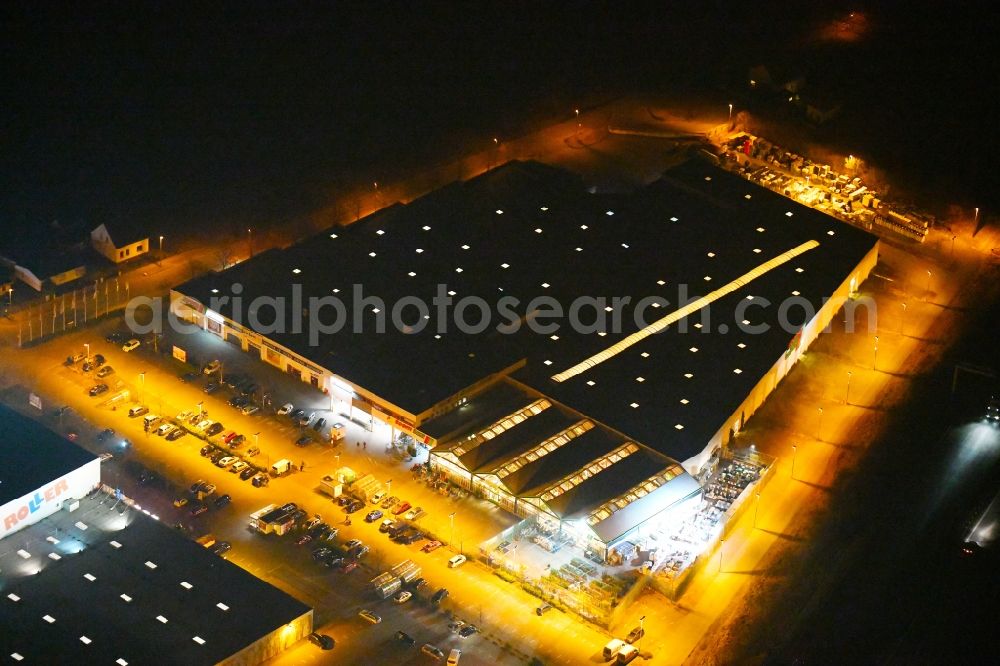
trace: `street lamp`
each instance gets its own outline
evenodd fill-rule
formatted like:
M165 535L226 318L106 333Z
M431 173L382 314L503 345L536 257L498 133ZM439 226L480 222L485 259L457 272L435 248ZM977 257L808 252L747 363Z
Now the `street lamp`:
M724 538L720 539L719 552L719 560L718 569L717 573L721 573L722 566L723 552L725 540Z
M197 403L196 407L197 405L199 415L203 414L204 413L203 406L204 402L202 401L198 403Z
M145 371L139 373L140 381L140 392L139 401L141 405L143 401L144 387L144 383Z
M391 486L392 480L390 479L386 481L387 491L387 495L391 495Z
M926 301L926 296L929 295L931 283L932 274L933 273L929 270L926 271L928 277L927 282L927 286L925 290L925 299Z
M455 511L449 514L451 529L451 535L450 539L453 550L454 548L454 525ZM516 550L516 544L515 547Z
M86 360L90 361L90 344L88 343L84 343L84 345L86 349Z
M849 371L847 373L847 384L845 398L845 405L849 403L849 395L851 383L852 376L853 372Z
M644 615L639 618L640 624L640 634L639 638L636 642L641 639L644 634L644 623L645 615Z
M876 370L878 346L879 336L874 336L874 343L873 366L873 370Z
M902 312L899 328L899 332L901 336L904 335L904 325L907 306L906 302L901 302Z
M759 506L760 494L759 492L755 492L755 507L753 524L753 528L756 529L757 527L757 522Z
M795 477L794 473L795 471L795 466L797 454L797 445L792 445L793 456L791 472L791 477L794 481Z
M824 409L820 405L818 408L819 417L818 415L818 423L817 428L816 439L821 441L822 429Z
M728 103L729 111L729 122L731 125L732 119L733 104L731 102L729 105Z
M159 239L159 259L158 263L162 263L163 248L163 244L164 236L160 234Z

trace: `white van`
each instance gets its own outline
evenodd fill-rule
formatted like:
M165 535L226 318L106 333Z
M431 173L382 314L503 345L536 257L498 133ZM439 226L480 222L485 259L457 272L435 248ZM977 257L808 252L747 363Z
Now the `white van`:
M386 492L384 491L378 491L372 495L370 499L370 503L374 505L374 504L378 504L385 498Z
M466 556L459 554L454 556L448 560L448 567L453 568L457 567L461 565L466 561Z
M148 430L154 425L161 420L161 416L154 414L147 414L144 418L144 425Z
M621 649L626 644L621 639L613 638L603 647L603 656L605 660L610 660L616 657Z
M636 659L639 654L638 648L630 644L624 644L620 649L617 655L617 664L627 664Z
M460 649L455 648L450 651L446 664L449 666L458 666L460 658L462 653Z

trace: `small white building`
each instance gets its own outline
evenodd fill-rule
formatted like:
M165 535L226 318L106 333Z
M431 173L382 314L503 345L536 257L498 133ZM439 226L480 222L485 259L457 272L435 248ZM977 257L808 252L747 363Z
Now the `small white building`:
M149 241L148 234L136 228L120 224L103 223L90 232L91 244L95 250L112 262L116 264L124 262L146 253L149 251Z

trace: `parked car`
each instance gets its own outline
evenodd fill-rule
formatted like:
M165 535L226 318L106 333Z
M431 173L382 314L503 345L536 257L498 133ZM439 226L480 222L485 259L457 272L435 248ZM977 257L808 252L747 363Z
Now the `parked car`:
M427 553L432 552L442 545L441 541L433 540L425 544L421 549L422 551Z
M419 589L426 586L427 582L425 578L421 577L414 580L411 584L414 589Z
M209 394L215 393L220 387L220 383L216 381L212 381L207 384L206 385L203 390L204 393Z
M397 541L406 545L409 545L421 540L423 540L427 537L425 535L419 532L414 532L406 534Z
M188 422L191 417L193 413L189 411L183 411L178 414L174 419L180 423Z
M159 426L156 431L156 435L165 437L169 435L176 430L177 430L177 426L167 423Z
M406 602L410 600L412 596L411 591L403 590L396 594L393 599L396 604L401 604Z
M289 415L291 419L296 420L304 414L304 409L297 408L292 410Z
M373 624L377 624L381 622L381 617L369 610L363 610L359 612L359 617Z
M254 476L259 471L254 467L249 465L239 473L240 480L246 480Z
M120 332L112 332L104 337L106 342L116 344L122 344L125 340L125 335Z
M312 556L314 560L318 562L322 560L328 556L332 552L332 549L326 546L322 546L315 548L312 552Z
M365 545L361 545L355 550L353 554L354 558L360 560L370 552L369 546Z
M214 464L218 463L221 459L228 456L227 452L220 450L216 450L209 456L209 460Z
M415 645L415 639L408 634L402 631L397 631L395 635L396 640L408 646L412 646Z
M445 658L444 652L432 644L426 642L421 648L421 653L433 657L437 660L441 660Z
M211 419L203 419L196 422L195 427L197 430L204 431L214 423Z
M92 361L85 361L82 366L82 372L86 373L92 371L96 367Z
M246 384L241 385L238 389L243 394L248 396L252 395L258 391L260 387L256 384L251 382Z
M309 534L303 534L295 541L296 545L304 545L312 541L313 537Z
M303 427L308 426L311 421L315 418L315 412L311 412L307 414L302 414L298 419L298 424Z
M247 404L250 400L245 396L240 395L232 397L228 400L228 404L233 407L239 408Z
M403 501L395 507L392 511L393 515L398 515L402 514L411 508L410 502Z
M214 445L209 444L205 444L200 450L200 455L204 457L210 456L215 449Z
M138 348L142 344L139 340L134 338L129 340L123 345L122 350L127 353L132 351Z
M168 433L165 437L167 441L175 441L185 436L187 433L184 429L175 427L175 429Z
M365 507L364 501L356 500L352 500L345 508L345 512L348 514L352 514L360 510Z
M349 573L358 567L357 561L353 559L343 560L337 567L340 572L345 574Z
M308 435L304 435L295 440L295 445L299 447L305 447L312 443L313 441L312 437Z
M320 416L312 425L312 429L319 433L326 424L326 419Z
M184 383L189 383L197 379L200 376L194 372L188 372L179 376L178 379Z
M83 353L77 353L67 357L63 365L70 366L85 359L87 356Z
M199 503L192 508L190 512L191 516L198 516L208 511L208 506L202 503Z
M536 615L540 616L546 613L552 609L551 605L547 603L544 603L537 607L536 608Z
M383 517L383 513L377 509L366 514L365 518L365 522L371 523L376 521Z
M229 446L234 449L237 448L245 442L245 435L239 434L229 442Z
M96 374L96 377L101 378L107 377L115 372L114 367L106 365L100 368L99 368Z
M363 544L359 539L352 539L344 544L345 549L349 551L354 548Z
M242 472L249 467L249 463L239 460L229 468L229 472L237 474Z
M232 549L231 543L224 541L218 543L212 548L212 552L217 555L222 555Z
M107 384L102 383L91 387L88 391L89 396L95 397L104 393L110 389Z
M217 467L224 468L229 466L238 461L238 457L234 456L230 456L226 455L218 459L215 463Z
M222 367L221 361L216 359L208 363L203 369L203 375L210 375L214 374L219 371Z
M314 632L308 636L310 642L324 650L332 650L335 646L335 640L328 635Z
M173 501L173 505L178 508L180 508L188 504L189 500L187 497L178 497Z
M114 435L114 430L110 428L106 428L100 432L97 436L97 441L102 442L106 440Z
M626 643L633 644L644 636L644 628L640 626L641 627L635 627L631 630L626 639L625 638Z
M404 518L408 520L414 520L424 515L425 513L422 508L416 507L406 512Z
M266 487L269 483L269 478L266 472L259 472L252 478L251 482L254 487Z
M432 596L431 600L433 604L438 605L448 596L448 592L446 588L441 588Z
M222 423L217 422L212 424L206 428L205 433L210 436L213 436L223 431L224 427Z
M280 407L276 412L278 416L282 416L290 414L294 408L293 403L287 403Z
M98 353L92 357L93 364L97 367L103 366L106 362L105 358L102 354Z
M231 431L223 437L223 443L228 444L239 434L235 431Z
M248 416L256 413L261 409L257 405L251 404L245 404L241 409L241 414Z
M397 497L391 496L382 501L381 506L382 509L389 509L393 506L399 501Z
M394 525L394 521L391 519L384 519L379 527L379 532L384 533L388 532L390 528Z

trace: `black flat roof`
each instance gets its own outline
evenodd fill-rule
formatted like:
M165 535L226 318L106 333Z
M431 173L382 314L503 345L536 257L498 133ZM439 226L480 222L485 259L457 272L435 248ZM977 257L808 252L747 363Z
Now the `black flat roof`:
M488 472L505 463L511 458L536 445L542 441L564 430L580 419L564 413L559 408L552 406L530 417L470 450L460 457L462 464L468 469L481 473Z
M93 460L97 457L30 418L4 405L0 405L0 452L5 462L0 471L0 505L24 496Z
M262 637L310 611L309 607L153 519L130 508L120 517L112 499L101 494L83 499L75 512L61 511L17 533L16 547L7 547L0 556L0 626L0 655L20 654L28 663L149 664L217 664ZM30 554L27 560L17 555L17 548ZM48 557L52 552L61 556L57 561Z
M436 439L439 446L443 446L489 426L506 416L519 410L534 401L522 391L502 381L492 385L485 391L471 398L463 405L426 421L420 425L420 431Z
M601 427L594 427L552 452L526 465L501 479L506 487L514 494L527 497L536 496L560 479L609 453L624 444L626 440ZM651 468L650 475L659 470Z
M348 227L332 229L281 251L265 253L224 273L203 276L176 288L207 305L214 294L228 295L234 282L243 284L243 304L257 295L286 296L285 314L293 312L291 282L301 283L304 297L334 295L342 299L349 317L355 307L352 284L363 283L364 295L381 297L387 305L370 304L360 310L365 332L328 334L312 347L305 333L269 335L303 356L415 415L488 376L525 360L515 379L673 458L683 460L697 454L789 344L794 334L775 327L778 303L795 292L816 310L878 241L873 237L710 165L693 160L668 171L662 179L631 194L589 194L578 179L564 171L535 163L512 162L467 182L453 184L406 205L396 205ZM692 299L722 287L752 269L811 240L819 244L712 305L713 325L680 334L678 324L562 384L550 378L638 330L631 308L647 296L667 298L666 307L645 309L647 323L676 309L682 284ZM426 321L413 309L404 311L407 323L428 323L421 332L399 332L387 321L385 334L373 333L375 322L404 297L418 296L430 305L440 283L458 299L475 294L492 306L492 324L479 334L457 332L451 320L440 322L432 305ZM539 296L552 297L567 310L577 297L629 297L620 330L574 332L563 319L557 330L538 334L527 327L528 302ZM773 324L768 332L753 335L737 332L733 308L749 295L772 302L771 308L749 308L746 320ZM519 300L509 309L523 319L517 334L499 333L495 325L506 320L497 301L506 296ZM587 306L579 310L582 323L592 322L605 309ZM541 322L537 302L528 319ZM470 308L467 321L478 322L477 308ZM231 305L219 305L221 314L233 316ZM717 325L724 322L731 330L721 334Z

